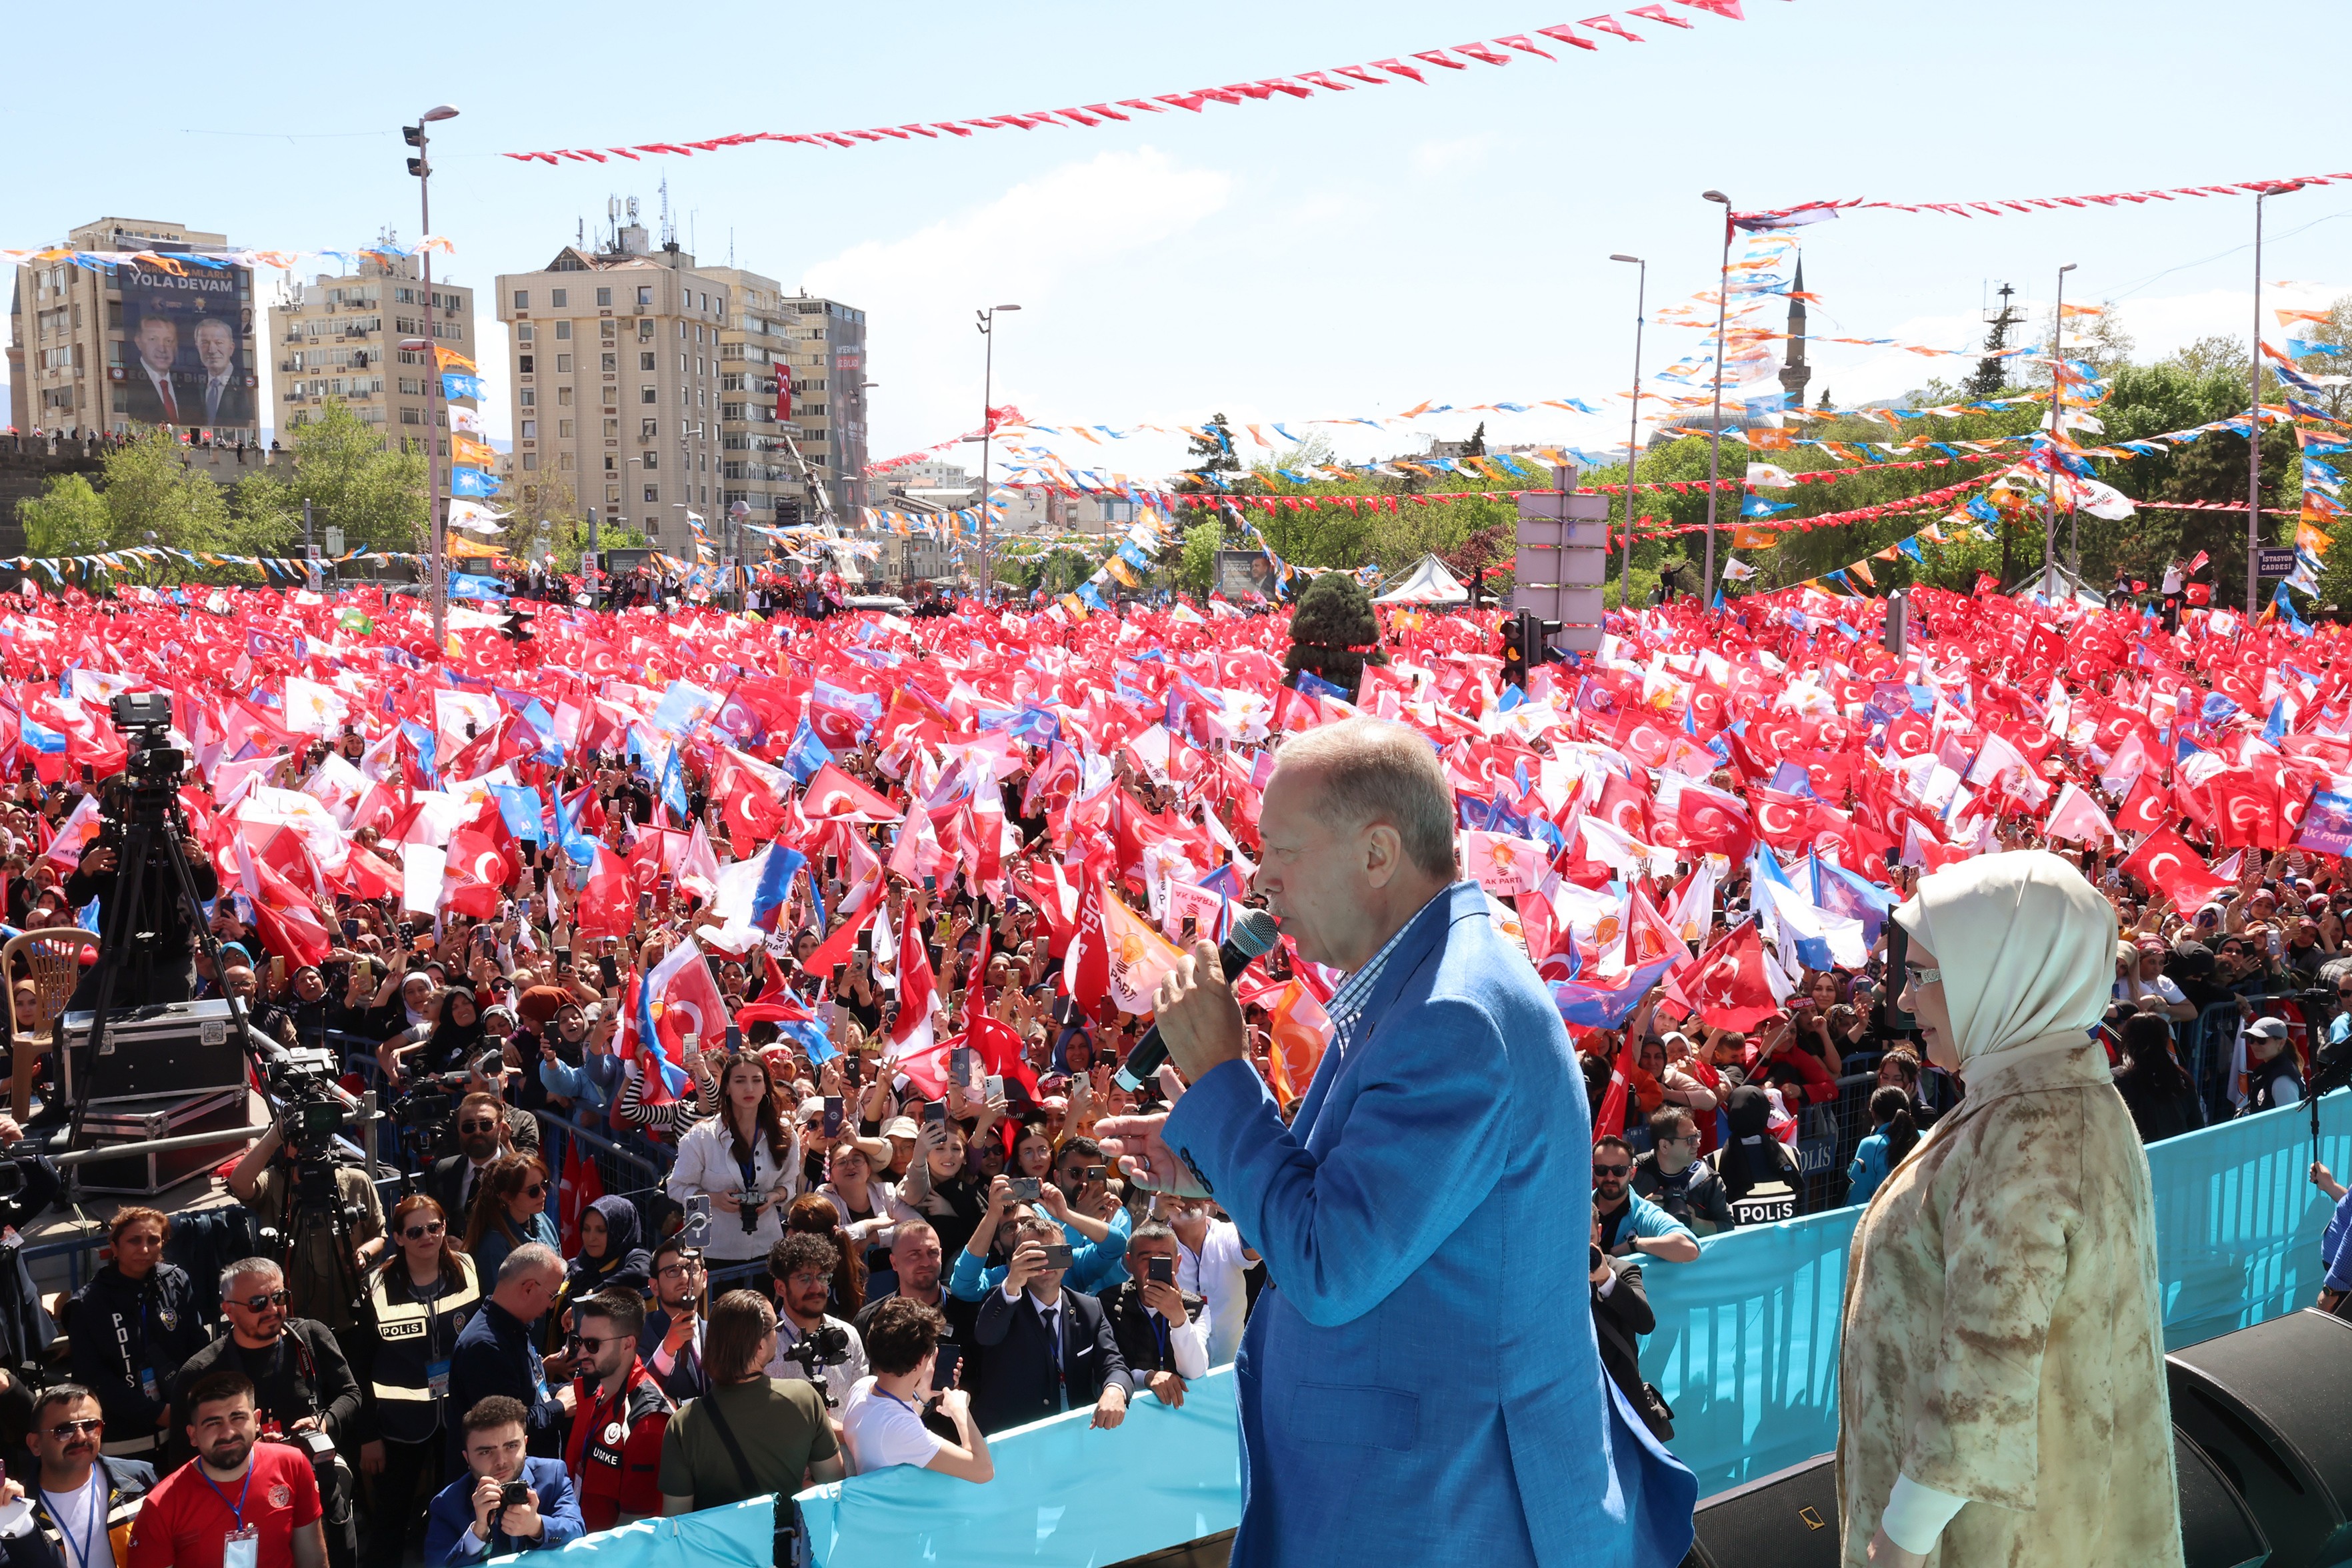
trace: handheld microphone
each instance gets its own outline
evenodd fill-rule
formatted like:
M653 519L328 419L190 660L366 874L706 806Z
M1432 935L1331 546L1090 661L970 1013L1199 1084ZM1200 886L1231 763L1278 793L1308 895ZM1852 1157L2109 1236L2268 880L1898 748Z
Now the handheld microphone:
M1237 921L1219 951L1224 978L1229 982L1237 977L1252 961L1274 947L1280 935L1275 917L1264 910L1252 910ZM1167 1048L1156 1024L1131 1051L1126 1062L1115 1075L1116 1080L1131 1093L1139 1089L1167 1058Z

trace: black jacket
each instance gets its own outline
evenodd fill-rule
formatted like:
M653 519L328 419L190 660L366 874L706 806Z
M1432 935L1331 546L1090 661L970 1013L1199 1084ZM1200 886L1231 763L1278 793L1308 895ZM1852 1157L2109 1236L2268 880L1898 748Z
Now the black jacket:
M1046 1338L1033 1299L1024 1290L1018 1301L1009 1300L1001 1287L987 1290L974 1324L982 1373L972 1404L972 1414L983 1433L992 1433L1071 1409L1090 1408L1107 1384L1128 1385L1128 1370L1099 1300L1065 1287L1057 1299L1065 1319L1066 1367ZM1061 1396L1060 1384L1066 1383L1066 1404Z
M434 1438L450 1420L446 1392L436 1399L432 1390L432 1371L437 1363L446 1372L458 1337L481 1302L473 1264L463 1254L453 1254L458 1274L431 1302L419 1302L400 1254L394 1251L391 1268L373 1270L369 1284L369 1313L376 1341L370 1362L365 1438L419 1443Z
M1129 1374L1132 1393L1141 1393L1148 1387L1151 1374L1177 1371L1171 1349L1163 1352L1160 1334L1142 1299L1140 1283L1129 1277L1099 1299ZM1188 1321L1196 1321L1204 1307L1205 1299L1189 1292L1180 1292Z
M169 1436L169 1427L159 1427L157 1418L169 1408L171 1394L184 1363L209 1342L208 1315L196 1303L189 1274L176 1266L160 1262L145 1279L131 1282L110 1262L97 1273L72 1301L67 1315L73 1377L95 1392L108 1424L108 1447L119 1452L140 1452L141 1448L121 1447Z
M30 1511L16 1532L0 1535L0 1563L6 1568L70 1568L77 1559L63 1545L58 1530L36 1483L26 1488ZM110 1492L106 1524L110 1537L117 1528L127 1529L158 1479L152 1465L138 1459L100 1458L96 1463ZM111 1557L95 1550L91 1553L96 1568L105 1568ZM81 1521L75 1521L77 1530L84 1527ZM28 1472L26 1481L37 1479Z
M1659 1173L1654 1151L1638 1157L1631 1183L1633 1191L1702 1237L1733 1229L1737 1224L1724 1184L1707 1161L1700 1160L1685 1169L1679 1182L1671 1182Z
M1590 1286L1601 1362L1607 1375L1662 1442L1672 1437L1671 1412L1642 1379L1638 1361L1638 1338L1655 1329L1655 1316L1647 1300L1640 1266L1627 1258L1611 1258L1607 1261L1617 1278L1604 1299L1598 1286Z
M289 1316L275 1352L243 1353L226 1331L183 1363L172 1394L175 1412L187 1412L186 1391L210 1373L222 1370L244 1372L256 1383L257 1416L265 1423L274 1420L283 1430L303 1416L319 1414L340 1448L353 1447L347 1433L362 1405L362 1387L333 1332L316 1320ZM258 1368L248 1363L261 1356L269 1359Z
M547 1385L534 1342L533 1326L520 1320L492 1300L488 1300L457 1338L451 1365L450 1406L461 1418L447 1424L452 1456L457 1456L463 1437L462 1415L482 1398L500 1394L518 1399L529 1412L527 1430L529 1451L545 1457L560 1457L569 1419Z

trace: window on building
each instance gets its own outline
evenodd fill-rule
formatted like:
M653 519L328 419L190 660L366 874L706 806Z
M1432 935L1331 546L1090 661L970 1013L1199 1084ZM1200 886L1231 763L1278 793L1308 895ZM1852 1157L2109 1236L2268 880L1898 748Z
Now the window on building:
M636 303L641 306L650 307L654 302L654 288L650 286L639 286L636 291Z
M609 308L613 302L613 290L608 287L600 287L595 290L596 298L595 302L600 307Z
M653 372L656 368L656 355L651 352L640 352L640 366L641 372Z
M678 355L679 374L683 376L688 374L688 356L682 351Z
M520 289L513 290L513 308L520 310L527 310L529 306L529 290Z
M600 338L610 342L616 337L617 324L614 320L606 319L600 321L599 326Z
M534 373L535 355L530 354L522 354L518 357L518 370L520 374L528 375Z
M601 355L601 372L607 374L613 374L617 372L617 354L608 352Z
M557 387L557 402L559 406L571 406L572 403L573 389L568 385Z
M657 400L657 388L651 384L646 384L641 387L641 403L648 405L655 404Z
M572 438L574 432L574 421L568 419L560 419L559 424L559 438L567 440Z
M605 498L608 506L617 506L621 500L620 489L617 485L607 485Z
M572 322L568 321L560 321L554 323L554 336L560 341L569 341L572 336Z
M555 369L558 374L569 374L573 370L572 356L568 353L561 353L556 356Z
M649 471L658 468L659 463L658 451L655 449L647 449L642 454L641 462L643 467Z
M519 406L529 407L535 406L535 390L525 388L518 391Z
M520 467L528 471L535 471L540 465L537 452L521 453Z
M516 341L522 343L530 343L535 341L535 325L529 323L518 324L515 330Z
M400 411L401 423L411 425L421 425L421 412L414 407L403 407Z
M524 419L520 422L520 435L522 439L536 439L536 419Z
M643 487L643 499L645 503L649 505L657 504L659 500L658 485L647 484Z
M569 450L563 450L559 455L559 468L567 471L572 470L574 467L574 454Z
M650 443L657 439L658 420L651 418L641 419L641 442Z
M558 288L552 289L551 295L551 308L565 308L568 303L568 292L566 289Z

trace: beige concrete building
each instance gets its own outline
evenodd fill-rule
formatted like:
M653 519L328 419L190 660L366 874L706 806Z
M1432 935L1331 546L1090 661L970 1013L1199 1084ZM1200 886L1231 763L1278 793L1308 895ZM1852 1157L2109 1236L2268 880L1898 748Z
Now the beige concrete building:
M865 311L840 302L786 291L777 280L735 268L705 268L705 273L728 280L735 305L721 331L722 440L726 501L744 500L753 521L817 521L823 509L806 479L822 483L837 520L855 528L863 497L866 444ZM808 467L806 478L792 457L774 415L778 366L792 374L791 440Z
M449 350L478 359L472 289L436 279L427 295L418 258L387 256L367 258L352 274L286 283L269 310L269 351L275 369L274 422L282 437L317 416L328 398L340 399L383 436L386 448L425 451L428 436L443 463L444 494L447 492L450 421L447 404L434 388L428 400L429 353L400 349L401 340L430 337ZM457 406L475 407L469 398Z
M10 423L16 430L130 432L133 427L164 424L226 442L257 437L261 410L252 274L248 268L86 268L63 259L19 264L14 279L9 346ZM227 237L166 221L105 217L76 227L63 239L64 247L82 251L217 252L227 248ZM159 318L142 353L141 324L151 314ZM126 327L126 285L131 319Z

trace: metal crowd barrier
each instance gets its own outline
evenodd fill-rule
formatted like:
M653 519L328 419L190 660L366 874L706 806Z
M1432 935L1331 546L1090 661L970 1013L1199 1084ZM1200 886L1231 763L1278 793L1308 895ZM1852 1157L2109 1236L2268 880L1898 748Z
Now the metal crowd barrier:
M650 1247L660 1235L660 1225L675 1205L664 1189L664 1169L653 1160L613 1140L585 1129L559 1113L542 1109L531 1111L541 1127L542 1157L556 1179L550 1182L550 1214L558 1214L561 1178L566 1161L567 1141L575 1141L593 1163L603 1195L627 1197L639 1212L640 1232Z

